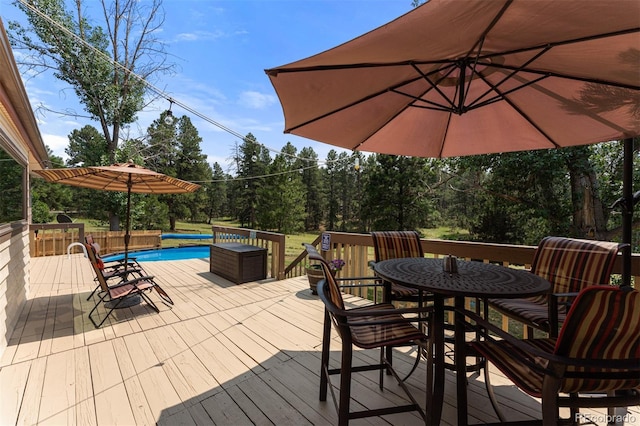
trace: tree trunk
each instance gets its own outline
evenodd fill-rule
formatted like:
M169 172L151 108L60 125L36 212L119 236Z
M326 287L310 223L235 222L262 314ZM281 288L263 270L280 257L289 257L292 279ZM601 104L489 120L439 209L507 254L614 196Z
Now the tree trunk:
M603 205L598 193L599 184L594 170L588 159L588 152L584 150L576 150L568 163L569 174L570 172L573 212L573 222L574 232L581 237L593 239L605 239L607 235L606 222Z

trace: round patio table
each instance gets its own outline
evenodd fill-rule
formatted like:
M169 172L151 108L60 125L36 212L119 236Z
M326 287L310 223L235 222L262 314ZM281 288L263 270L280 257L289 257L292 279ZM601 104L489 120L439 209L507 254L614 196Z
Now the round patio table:
M377 262L374 266L374 273L385 280L434 294L433 338L434 350L434 368L433 384L427 382L427 424L440 424L443 400L445 379L444 356L444 298L455 297L455 354L457 393L458 425L468 424L467 416L465 328L464 297L488 298L492 297L509 298L523 298L548 293L551 287L550 283L544 279L527 271L474 261L457 261L457 272L453 273L444 271L444 259L420 258L399 258Z

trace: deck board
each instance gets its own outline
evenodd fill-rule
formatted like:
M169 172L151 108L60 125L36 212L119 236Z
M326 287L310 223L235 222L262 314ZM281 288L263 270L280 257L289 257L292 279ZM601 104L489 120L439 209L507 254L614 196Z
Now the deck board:
M0 361L0 424L69 424L98 425L109 424L212 425L335 424L337 418L330 396L327 402L318 401L319 372L323 314L323 307L318 297L311 295L305 277L276 281L268 280L237 285L210 273L208 261L196 260L145 263L144 267L176 301L174 307L163 304L155 294L150 294L162 312L156 313L144 304L120 310L97 331L86 316L96 300L86 300L94 287L93 272L82 254L32 259L29 296ZM513 387L507 379L492 369L492 382L508 419L540 418L540 402ZM381 393L377 386L377 372L354 376L352 409L403 402L391 378L386 378L387 387ZM469 413L471 422L496 421L484 387L483 377L469 375ZM455 376L447 372L443 424L456 425ZM353 425L421 423L415 412L391 416L356 420ZM407 381L417 400L423 403L425 370L423 366ZM399 370L409 371L413 357L399 350L393 361ZM340 341L334 331L331 343L331 364L338 366ZM374 361L378 351L355 351L356 362ZM350 295L346 300L355 306L366 302ZM639 407L631 407L631 416L640 420ZM602 418L603 410L585 412Z

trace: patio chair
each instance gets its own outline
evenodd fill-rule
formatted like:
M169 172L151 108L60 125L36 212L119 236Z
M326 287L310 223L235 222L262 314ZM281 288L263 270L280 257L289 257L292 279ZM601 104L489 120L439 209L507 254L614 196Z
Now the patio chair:
M489 305L504 315L524 324L527 328L528 336L533 337L533 329L541 330L553 337L557 336L559 327L565 319L568 305L572 299L581 289L591 285L605 285L609 283L612 269L618 252L623 245L611 242L574 239L559 237L545 237L536 248L532 264L531 272L548 280L552 286L551 294L535 298L517 299L489 299Z
M100 328L114 310L121 306L124 301L133 296L138 295L154 310L159 313L159 309L151 299L147 293L155 289L162 300L166 303L172 305L174 304L172 300L164 290L158 285L153 276L138 276L132 279L129 279L128 273L123 272L121 281L114 285L109 285L100 268L93 245L85 244L88 256L100 287L100 291L98 299L95 305L89 313L89 318L96 328ZM93 319L92 315L103 302L107 302L109 306L104 305L107 312L102 320L98 323Z
M322 266L326 278L318 283L318 293L325 306L324 329L323 334L320 389L320 401L326 401L328 388L331 392L332 398L338 412L338 425L347 425L350 419L355 419L413 411L417 411L426 420L426 415L405 384L400 378L385 355L385 347L392 347L418 344L430 354L428 337L413 323L427 321L426 317L420 317L421 308L397 309L389 303L384 303L349 309L345 308L340 288L332 274L328 264L312 246L306 244L310 260L318 261ZM409 404L356 411L350 411L352 373L379 370L379 389L384 390L384 370L391 373L410 400ZM380 362L374 364L353 366L353 346L365 349L380 348ZM332 321L342 341L341 368L329 368L329 358ZM330 375L340 374L339 400L330 381Z
M375 258L375 262L391 259L407 257L423 257L424 255L419 235L416 231L376 231L371 233L374 248ZM386 283L385 288L385 301L400 301L419 302L420 296L418 289L408 287L395 283Z
M424 257L424 255L419 234L415 231L375 231L371 233L373 241L375 256L375 262L391 259L407 257ZM416 303L420 305L428 303L434 299L431 294L421 294L417 289L408 287L395 283L385 283L385 300L391 302L396 301ZM479 359L475 359L475 361L468 366L468 371L479 371L483 366L483 360ZM455 354L451 352L446 355L452 360L445 363L446 369L455 370L455 365L454 360ZM421 356L418 356L412 370L408 374L405 379L409 377L417 367ZM454 327L453 324L445 324L447 330L453 331ZM446 337L447 342L453 343L453 337ZM476 307L480 310L480 305L476 299ZM390 351L387 356L391 357Z
M614 407L634 406L640 404L640 291L612 286L590 286L581 291L571 307L558 337L519 339L490 324L485 327L499 338L485 331L485 340L470 343L471 348L491 362L518 387L530 395L542 399L542 424L549 425L565 420L572 424L579 420L578 407L608 407L610 417L614 414ZM570 419L560 419L559 407L571 407ZM489 390L489 374L486 374L486 383Z
M126 274L125 275L124 260L119 260L104 262L100 255L100 246L93 240L93 236L89 234L90 235L85 236L85 242L93 247L93 254L95 255L98 268L102 271L102 275L110 286L127 280L129 275L140 277L148 275L134 257L127 262ZM91 299L96 292L100 291L101 287L97 277L93 279L98 283L87 299L87 301Z

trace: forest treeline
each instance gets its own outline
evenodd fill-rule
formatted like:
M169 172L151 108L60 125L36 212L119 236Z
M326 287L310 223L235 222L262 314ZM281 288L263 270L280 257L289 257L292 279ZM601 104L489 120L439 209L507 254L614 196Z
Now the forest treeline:
M200 146L218 143L214 140L203 141L189 117L170 117L171 105L178 102L152 84L175 72L163 39L164 13L161 0L150 2L123 2L100 0L89 7L80 1L72 5L59 1L37 2L38 9L21 2L13 2L25 15L26 23L9 22L9 39L24 74L50 73L73 90L86 115L95 125L74 130L69 136L66 161L52 156L54 167L104 165L131 160L150 169L203 185L198 192L182 195L133 195L133 228L173 230L177 219L208 222L214 218L227 217L239 220L246 227L283 232L333 230L359 233L383 229L422 229L437 226L449 226L468 230L470 239L492 242L536 244L545 234L619 240L621 216L615 202L622 194L622 148L620 142L547 150L444 159L431 159L331 151L321 160L311 147L298 150L289 142L277 153L261 145L252 134L234 135L239 141L230 157L231 168L224 170L220 164L209 164ZM41 179L33 179L33 219L40 222L51 220L51 211L64 211L110 223L114 229L124 214L125 194L101 192L48 184ZM169 107L141 136L132 138L126 135L138 121L138 113L160 98L169 102ZM639 188L638 138L634 142L634 188ZM633 227L638 228L640 214L636 210ZM634 251L639 251L637 230Z
M211 223L212 219L231 218L250 228L287 233L328 230L361 233L376 230L422 229L443 226L468 230L470 239L489 242L535 244L545 235L559 235L617 240L620 232L620 211L611 207L621 195L622 163L620 142L559 149L440 159L331 151L322 160L310 146L299 150L290 143L274 154L249 133L230 154L231 170L224 170L219 163L209 164L201 149L202 144L215 142L203 141L187 116L167 121L165 112L147 128L147 137L123 142L113 154L116 162L131 161L165 174L201 184L202 188L194 194L166 195L133 194L132 225L134 229L175 230L176 220ZM125 194L102 192L49 183L34 178L32 185L34 221L49 222L53 211L63 211L109 223L115 228L124 214ZM112 155L104 137L94 127L86 126L69 134L68 159L51 156L57 167L74 167L109 164Z

